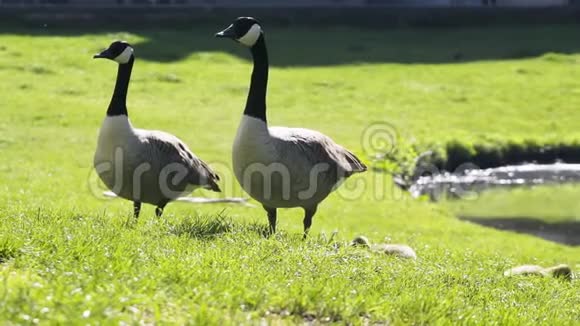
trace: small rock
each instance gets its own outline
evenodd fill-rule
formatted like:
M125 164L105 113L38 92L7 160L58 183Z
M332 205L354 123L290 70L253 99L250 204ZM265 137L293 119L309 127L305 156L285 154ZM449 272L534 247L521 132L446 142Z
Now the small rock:
M382 252L389 255L393 255L401 258L414 259L418 258L415 252L410 246L399 244L381 244L379 245L372 246L372 250L378 252Z
M157 78L158 81L172 83L181 83L182 81L177 75L173 74L169 73L171 74L166 74L158 75Z
M371 247L370 242L367 237L363 236L357 236L351 243L350 245L353 246L357 246L369 248Z

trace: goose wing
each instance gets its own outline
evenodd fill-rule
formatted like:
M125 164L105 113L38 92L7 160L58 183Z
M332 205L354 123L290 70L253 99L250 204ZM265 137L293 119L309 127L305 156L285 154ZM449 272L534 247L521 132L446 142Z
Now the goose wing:
M164 166L174 163L181 164L187 168L188 176L188 182L192 185L200 186L217 192L221 191L217 183L220 180L218 175L203 161L196 156L188 147L185 143L175 136L161 131L148 131L143 138L149 150L148 156L156 158Z
M326 163L341 170L346 178L353 174L366 171L367 167L353 153L336 143L329 137L319 132L313 130L298 128L272 127L270 130L271 134L279 140L278 150L281 156L291 161L296 157L300 157L308 161L312 166L322 163Z

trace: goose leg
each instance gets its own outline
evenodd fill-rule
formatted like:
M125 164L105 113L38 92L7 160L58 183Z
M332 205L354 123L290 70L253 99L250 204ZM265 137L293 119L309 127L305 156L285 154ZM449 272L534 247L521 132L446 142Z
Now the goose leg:
M315 207L308 208L304 208L305 214L304 221L303 219L304 228L304 232L303 239L306 239L307 236L310 228L312 224L312 219L315 214L317 210L317 206L313 206Z
M159 204L158 204L156 208L155 213L158 218L162 216L164 209L167 203L168 202L163 202Z
M273 208L264 206L262 207L266 210L269 222L269 228L270 234L274 234L276 231L277 212L276 208Z
M141 208L141 202L135 201L133 202L134 210L134 218L137 219L139 217Z

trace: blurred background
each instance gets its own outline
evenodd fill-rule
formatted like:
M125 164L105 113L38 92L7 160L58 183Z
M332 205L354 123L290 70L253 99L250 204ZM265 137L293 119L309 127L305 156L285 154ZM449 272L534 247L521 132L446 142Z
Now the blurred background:
M507 7L516 6L523 7L546 6L564 6L573 4L579 2L572 0L297 0L293 1L287 0L246 0L242 1L232 0L2 0L0 3L6 6L41 6L46 5L88 7L131 6L157 6L162 7L166 6L183 7L230 7L245 6L268 7L315 7L319 6L334 7L348 6L353 7L403 6L407 6L428 7L432 6L449 7L460 7L471 6L475 7L484 6L503 6Z

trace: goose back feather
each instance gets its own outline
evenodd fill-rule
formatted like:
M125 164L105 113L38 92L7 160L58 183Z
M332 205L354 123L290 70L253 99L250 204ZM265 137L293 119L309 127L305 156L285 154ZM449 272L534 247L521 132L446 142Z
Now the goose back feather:
M301 128L269 127L262 121L252 117L244 116L233 145L233 164L236 177L242 187L249 195L268 207L308 207L315 206L325 198L345 179L355 173L366 171L366 166L350 152L336 143L329 137L317 131Z
M208 165L192 153L185 143L175 136L165 132L153 130L133 129L126 116L106 117L100 133L94 160L94 164L100 177L106 186L122 198L157 205L162 202L173 200L200 187L219 192L218 175L210 169Z

